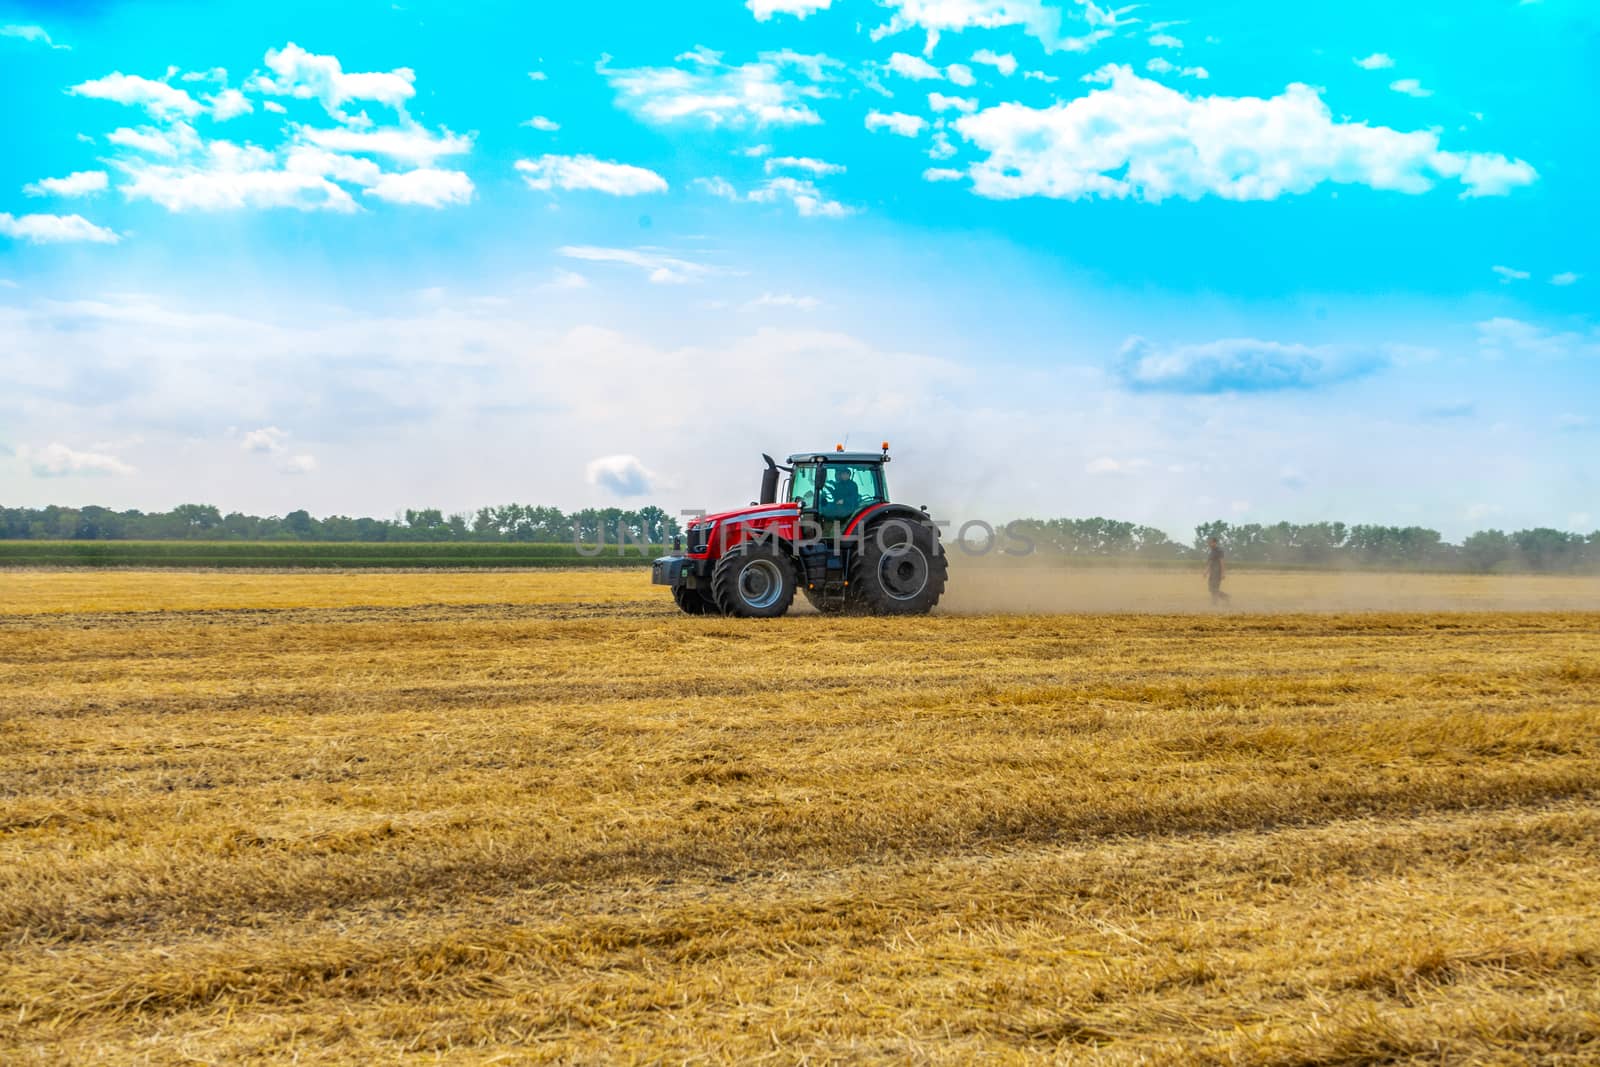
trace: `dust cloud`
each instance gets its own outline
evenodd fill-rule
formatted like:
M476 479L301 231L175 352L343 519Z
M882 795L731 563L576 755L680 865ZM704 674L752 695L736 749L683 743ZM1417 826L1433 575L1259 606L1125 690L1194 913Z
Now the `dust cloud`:
M1230 570L1223 587L1229 599L1212 604L1201 566L1160 568L1079 566L1034 562L998 564L967 561L952 555L948 588L937 610L948 614L1149 613L1171 614L1220 613L1544 611L1600 611L1600 576L1510 575L1475 575L1346 571Z

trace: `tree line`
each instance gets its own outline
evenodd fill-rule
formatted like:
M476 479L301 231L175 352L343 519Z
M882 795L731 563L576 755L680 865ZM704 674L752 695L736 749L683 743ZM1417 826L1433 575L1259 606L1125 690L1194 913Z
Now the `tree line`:
M1124 558L1149 561L1204 560L1211 537L1215 537L1231 562L1319 567L1355 566L1426 570L1600 572L1600 530L1586 535L1541 527L1510 532L1492 529L1476 532L1454 545L1433 529L1334 522L1233 525L1221 520L1199 524L1189 545L1174 540L1162 530L1130 522L1097 517L1084 519L1021 520L1004 526L1010 543L1027 542L1038 553L1091 559Z
M1523 570L1561 572L1600 571L1600 530L1586 535L1547 528L1478 531L1454 545L1432 529L1330 522L1233 525L1221 520L1196 525L1192 543L1179 543L1159 528L1096 517L1018 520L1005 526L1009 541L1031 543L1033 551L1052 556L1159 561L1199 560L1214 536L1233 562L1311 566L1355 566L1474 571ZM661 546L681 534L679 521L660 507L583 509L569 514L555 507L511 504L446 515L439 509L409 509L391 519L334 515L318 518L301 509L282 516L256 516L188 503L164 512L118 511L101 507L0 508L0 540L198 540L229 541L617 543L620 537Z
M481 508L473 513L444 514L440 509L409 509L391 519L334 515L318 519L302 509L267 518L236 512L225 514L212 505L184 504L165 512L117 511L101 507L0 508L0 539L73 540L164 540L374 542L616 542L620 536L657 545L667 543L682 532L677 520L656 505L637 509L589 508L567 514L554 507L513 504Z
M1414 526L1347 525L1339 522L1232 525L1219 521L1197 525L1192 551L1202 555L1210 538L1215 536L1230 558L1241 561L1314 565L1358 565L1489 572L1499 570L1569 571L1600 571L1600 530L1585 535L1544 527L1509 532L1493 529L1475 532L1456 544L1444 540L1438 531Z

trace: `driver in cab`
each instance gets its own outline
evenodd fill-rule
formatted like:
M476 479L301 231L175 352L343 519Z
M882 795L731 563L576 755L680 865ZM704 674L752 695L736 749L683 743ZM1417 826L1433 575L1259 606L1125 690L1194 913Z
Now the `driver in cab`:
M847 517L854 514L861 504L860 490L855 483L852 471L846 467L838 467L831 472L831 478L824 486L824 501L829 507L830 512L839 517Z

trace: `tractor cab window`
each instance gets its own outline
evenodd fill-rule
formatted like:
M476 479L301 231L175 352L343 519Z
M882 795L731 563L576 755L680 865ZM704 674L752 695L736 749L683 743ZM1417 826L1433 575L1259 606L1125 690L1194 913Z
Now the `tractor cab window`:
M790 483L789 499L801 506L802 511L812 511L815 506L816 478L817 470L815 466L797 465L794 469Z
M884 502L885 496L881 467L876 464L825 463L819 468L818 503L816 509L823 520L846 520L865 507Z

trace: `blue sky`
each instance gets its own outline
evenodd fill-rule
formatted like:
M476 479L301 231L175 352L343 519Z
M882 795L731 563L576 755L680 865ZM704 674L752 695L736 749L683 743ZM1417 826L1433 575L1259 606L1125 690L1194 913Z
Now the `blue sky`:
M375 513L509 501L714 507L749 499L762 452L892 439L896 494L958 518L1106 514L1182 530L1200 519L1418 522L1454 535L1483 526L1600 526L1600 341L1595 196L1600 21L1577 0L1385 4L1154 3L1116 9L1068 0L714 0L693 4L0 3L0 77L10 149L0 163L0 500L159 507L194 499L245 510Z

